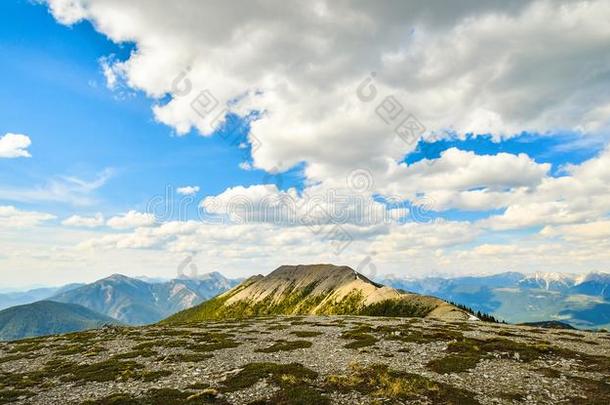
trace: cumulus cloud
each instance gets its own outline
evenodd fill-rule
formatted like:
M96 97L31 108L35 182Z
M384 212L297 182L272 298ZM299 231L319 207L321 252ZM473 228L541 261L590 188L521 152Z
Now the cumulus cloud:
M443 151L437 159L406 164L403 157L414 150L420 137L431 140L441 137L491 134L495 142L527 131L546 136L565 129L583 134L583 142L597 145L610 128L610 27L610 4L602 0L563 1L409 2L316 1L295 3L261 1L225 2L184 2L178 9L161 0L46 0L56 20L67 25L85 19L116 43L132 41L137 45L127 60L101 59L109 87L138 89L153 99L153 117L183 135L193 129L210 137L230 113L249 121L252 153L239 167L277 173L302 163L305 188L282 190L273 185L234 186L217 195L204 198L200 206L218 223L169 222L155 225L153 216L135 211L108 220L107 225L130 232L112 233L85 242L80 246L95 249L158 249L180 254L205 251L208 258L251 270L251 258L263 258L268 267L288 261L336 261L326 239L337 218L352 239L350 260L367 253L396 271L409 259L409 270L453 269L460 271L509 269L513 267L573 266L582 269L608 260L606 218L610 209L610 149L581 164L566 166L558 178L549 165L522 154L483 155L454 148ZM476 221L433 220L433 211L455 210L494 211L491 217ZM510 229L543 230L514 244L492 244L485 238ZM365 221L360 203L384 220ZM386 201L416 203L402 211ZM196 185L176 190L185 195L197 194ZM315 229L302 223L303 218L314 218Z
M176 190L178 194L184 195L186 196L193 195L197 194L200 190L200 186L183 186L185 187L180 187Z
M481 225L500 230L523 228L542 225L554 225L596 221L610 213L610 147L608 147L597 156L579 165L570 165L564 168L565 175L558 177L546 177L537 185L526 191L519 191L514 197L503 213L481 221Z
M62 224L66 226L82 227L89 228L94 228L99 227L104 225L104 218L101 213L97 213L97 214L91 217L82 216L74 215L62 221Z
M106 223L109 227L116 229L128 229L140 227L153 225L155 222L155 217L153 214L145 213L138 212L134 210L130 210L130 211L124 214L110 218Z
M491 133L498 137L518 134L525 130L544 133L561 129L595 132L608 126L610 98L607 92L609 72L608 55L610 6L606 1L462 2L448 6L445 1L386 3L320 1L297 4L250 1L238 5L221 2L185 2L180 8L170 7L163 1L73 0L48 0L53 15L61 22L70 24L81 19L90 19L98 30L116 42L134 41L138 46L127 60L113 63L113 71L120 71L126 84L159 99L170 93L171 101L154 106L155 118L184 134L194 127L207 136L222 122L225 111L245 116L252 111L264 112L251 126L251 137L262 145L254 151L253 166L269 170L307 161L307 176L318 180L342 174L356 162L372 169L389 159L398 159L414 147L392 133L398 122L386 123L375 109L387 96L394 96L406 113L413 113L430 132ZM358 86L370 76L377 96L369 103L360 100L357 93ZM219 105L211 115L198 114L191 105L201 91L206 91L206 106Z
M219 195L206 197L200 204L206 213L219 215L234 223L252 223L263 222L286 226L305 225L314 226L328 224L351 224L365 226L389 224L407 216L410 211L404 204L397 204L389 206L373 199L370 195L357 193L347 188L309 187L300 195L293 187L285 191L280 191L275 184L265 184L246 187L240 186L229 188Z
M0 158L8 158L31 157L31 155L26 149L31 145L31 141L29 137L25 135L19 134L10 133L6 133L5 135L0 137Z
M26 211L20 210L12 206L0 206L0 228L25 228L38 226L44 222L52 220L57 217L51 214L33 211Z

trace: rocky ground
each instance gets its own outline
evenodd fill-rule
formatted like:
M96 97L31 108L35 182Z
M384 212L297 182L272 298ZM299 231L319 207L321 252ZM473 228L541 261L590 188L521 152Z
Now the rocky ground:
M610 403L610 334L543 329L476 322L442 322L425 319L350 317L274 317L232 322L213 322L177 327L106 328L93 331L0 344L0 403L51 404L313 404L429 403L458 404Z

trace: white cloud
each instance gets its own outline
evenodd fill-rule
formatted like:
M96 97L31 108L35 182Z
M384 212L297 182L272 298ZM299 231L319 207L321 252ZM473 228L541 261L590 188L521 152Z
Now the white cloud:
M84 216L74 215L62 221L62 224L68 226L80 227L91 228L99 227L104 225L104 218L101 213L97 213L95 216L89 217Z
M32 155L26 149L31 145L31 141L29 137L25 135L19 134L10 133L6 133L4 136L0 137L0 158L14 158L25 157L29 158Z
M500 230L507 229L513 229L544 225L570 224L596 221L610 213L610 147L606 147L599 155L579 165L570 165L564 168L565 175L561 177L546 177L537 185L526 191L519 191L513 196L504 213L481 221L481 225Z
M71 176L57 176L49 180L43 184L26 188L6 186L0 186L0 199L29 203L36 202L63 202L78 206L86 206L94 204L96 200L92 194L97 190L106 184L108 180L114 176L115 172L112 168L108 168L97 174L92 180L87 180Z
M161 0L48 0L53 15L65 25L86 19L115 42L133 41L137 46L127 60L102 59L101 64L109 87L139 89L155 100L154 117L184 135L192 128L209 137L222 121L222 105L245 118L250 111L261 111L261 118L251 123L251 139L261 143L241 169L263 169L272 174L303 163L306 195L293 189L282 191L273 185L236 186L204 199L201 206L224 223L172 222L156 224L153 215L133 211L107 220L108 226L127 231L95 235L80 244L83 254L96 255L100 263L124 250L151 259L156 251L165 253L163 265L177 265L186 254L205 252L207 263L251 274L285 263L346 261L355 268L363 255L371 255L381 271L403 274L450 270L458 272L562 268L581 271L603 266L610 260L606 220L610 211L610 148L585 163L565 167L561 177L551 177L550 166L523 154L480 155L454 148L444 151L438 159L409 165L400 163L416 144L403 141L375 112L381 101L391 94L426 127L425 136L490 132L496 140L526 131L548 134L560 129L585 133L582 144L599 144L610 127L610 25L610 3L600 0L583 1L449 2L257 2L182 2L178 9ZM31 190L0 189L0 197L18 200L92 202L91 194L101 183L62 178ZM430 221L429 210L505 210L482 221ZM354 239L346 253L337 258L326 235L334 225L323 213L333 213ZM192 100L206 88L219 104L212 114L202 117L192 109ZM388 209L376 197L420 202L412 212ZM357 87L372 74L376 96L373 102L359 100ZM312 215L319 221L315 230L301 224L313 200L323 210ZM537 235L510 234L510 243L491 243L505 237L504 230L543 227ZM361 191L349 186L354 168L371 178ZM384 220L368 222L358 201ZM176 190L189 196L200 191L195 185ZM405 213L417 222L396 223ZM333 193L348 200L327 199ZM286 201L298 208L286 210Z
M383 204L373 199L370 195L357 193L345 187L340 188L308 187L301 196L294 188L284 191L280 191L275 184L265 184L246 187L240 186L228 188L221 194L204 198L201 204L207 214L216 214L228 219L232 223L244 224L262 222L285 226L327 224L353 224L362 226L387 225L409 214L409 209L403 205L399 205L390 210Z
M586 223L569 225L551 226L547 226L541 231L541 235L552 237L555 236L559 236L567 240L598 241L604 239L610 241L610 220L603 220Z
M248 171L253 169L251 164L248 162L240 162L238 166L243 170L244 170Z
M185 195L185 196L198 194L197 193L201 190L199 186L183 186L185 187L180 187L176 190L178 194Z
M20 210L12 206L0 206L0 228L25 228L37 226L46 221L54 220L56 216L46 213L31 211L26 211Z
M232 100L228 108L244 117L250 110L265 111L260 119L252 123L252 135L262 143L254 153L253 166L269 171L307 161L306 174L312 181L342 176L357 163L373 170L388 159L396 160L414 148L393 135L392 128L375 115L375 108L384 97L393 95L431 131L493 133L496 137L517 134L525 130L545 133L560 129L595 132L608 127L610 111L608 47L610 6L607 1L459 2L400 2L378 3L325 1L305 2L298 5L275 2L208 3L184 2L180 8L170 7L165 1L72 0L47 0L56 19L70 24L82 18L92 20L96 28L117 42L134 41L138 46L127 61L117 61L112 68L121 72L126 84L158 99L170 92L175 96L169 103L154 106L155 118L185 134L192 126L208 136L220 122L198 116L190 104L199 92L208 88L221 106ZM378 98L367 104L357 99L356 88L373 71ZM186 82L175 79L188 68L191 94L183 96Z
M132 210L122 215L113 217L109 219L106 223L109 227L116 229L128 229L140 227L153 225L155 222L155 215L147 213L142 213Z

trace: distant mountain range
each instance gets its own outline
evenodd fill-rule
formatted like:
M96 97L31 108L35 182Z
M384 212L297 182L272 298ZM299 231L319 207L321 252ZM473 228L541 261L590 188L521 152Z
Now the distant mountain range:
M199 305L175 314L163 322L169 324L201 321L213 319L240 318L267 315L336 315L406 316L429 317L439 319L466 320L472 318L468 313L437 298L415 294L401 292L395 289L374 283L347 266L319 265L282 266L266 276L259 275L250 278L231 290Z
M475 276L452 278L433 277L418 279L387 278L375 283L347 266L311 265L307 266L281 266L267 276L258 275L244 281L228 279L216 272L195 279L187 278L164 281L159 279L145 281L116 274L90 284L71 284L66 286L0 294L0 305L15 305L0 312L0 340L80 330L114 322L135 325L150 324L166 319L168 323L260 315L297 314L328 314L426 316L444 319L468 319L468 313L442 300L456 303L512 323L537 323L556 326L561 322L583 329L610 328L610 273L599 273L577 276L554 273L537 273L532 275L510 272L487 276Z
M0 311L0 340L14 340L29 337L72 332L96 328L106 324L118 324L118 321L107 316L97 313L79 305L61 303L50 301L40 301L30 304L16 306Z
M85 284L70 284L60 287L51 287L31 289L23 292L8 292L0 294L0 310L14 306L32 303L37 301L46 299L56 294L59 294L65 291L83 286Z
M572 275L560 273L538 273L527 275L516 272L507 272L489 276L478 276L450 278L433 277L418 279L387 278L378 280L380 283L411 292L433 295L446 300L466 305L474 310L488 313L508 322L515 323L547 321L562 321L578 328L610 328L610 273L591 273L587 275Z
M92 310L111 317L130 325L138 325L154 323L177 312L196 305L229 289L238 284L239 280L227 279L219 273L213 272L196 279L185 278L181 279L175 279L165 282L157 282L151 283L117 274L92 283L51 296L50 300L81 305Z

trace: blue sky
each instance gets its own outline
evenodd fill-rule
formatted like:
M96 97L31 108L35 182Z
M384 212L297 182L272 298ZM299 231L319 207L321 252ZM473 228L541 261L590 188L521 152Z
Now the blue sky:
M0 133L15 132L28 134L34 144L30 149L34 159L0 161L0 181L5 187L24 188L46 184L50 177L70 176L91 182L106 170L112 170L112 176L96 194L96 205L89 206L44 202L20 202L29 208L52 210L58 214L103 212L110 214L136 209L144 209L151 196L165 193L165 186L200 185L202 194L218 194L231 185L256 184L264 178L264 171L244 171L237 166L243 161L243 151L219 137L201 137L191 132L185 136L176 136L172 128L156 122L151 113L152 100L148 99L140 92L128 89L118 92L107 89L99 60L111 54L118 59L128 58L134 44L116 45L94 30L88 21L69 27L57 24L45 6L25 1L8 1L1 4L0 49L4 60L0 67Z
M127 43L118 46L99 33L87 21L68 27L58 24L44 6L25 1L3 2L0 33L3 62L0 68L0 132L18 131L28 134L33 141L31 152L36 159L13 161L0 161L0 181L6 186L17 188L45 184L51 176L69 176L91 181L109 168L113 175L99 191L96 205L83 207L45 202L24 202L35 209L50 209L63 215L76 211L85 214L100 211L112 214L134 209L144 209L151 196L165 193L165 185L200 185L202 195L215 195L232 186L256 184L270 178L261 170L248 171L238 168L243 160L243 151L219 137L200 137L193 131L184 136L177 136L172 129L155 121L151 114L151 105L155 102L138 91L127 89L117 92L107 88L99 61L110 55L119 60L128 58L135 45ZM486 137L471 137L465 140L450 140L429 144L421 141L417 150L404 157L406 162L412 163L425 158L436 158L445 148L454 147L482 154L513 153L526 153L539 163L553 163L553 172L566 163L579 163L594 156L604 145L563 150L557 148L580 139L580 135L567 133L560 136L534 136L527 134L501 142L494 142ZM299 166L296 173L285 175L281 187L300 186ZM450 218L460 218L460 212L449 213Z
M516 269L576 271L601 270L607 265L608 215L605 174L609 134L608 63L603 57L607 44L594 21L604 15L603 4L592 0L590 9L574 9L570 17L588 21L596 35L579 39L580 34L564 29L560 40L553 28L536 22L540 18L552 19L558 8L538 2L522 6L517 14L497 4L491 10L462 5L446 20L435 18L434 5L420 5L409 11L389 5L362 5L350 10L368 18L376 30L353 33L346 22L325 20L316 9L302 3L299 16L279 4L265 10L245 4L241 15L222 5L186 2L183 9L170 9L160 0L141 5L102 0L72 2L11 0L0 3L0 134L22 134L30 140L29 158L2 158L0 149L0 239L0 271L42 268L55 257L54 270L44 273L46 282L73 281L78 262L94 269L79 278L90 279L118 270L126 262L134 266L133 272L167 276L186 254L194 254L213 271L225 265L241 276L287 262L333 261L356 266L363 255L374 254L381 272L432 272L454 274ZM278 225L252 211L245 222L231 210L236 201L259 203L271 197L310 203L314 194L364 195L366 205L392 215L384 201L400 198L411 210L393 223L367 223L346 212L342 224L355 241L342 256L329 250L328 237L282 218ZM208 131L204 117L195 116L187 100L173 93L172 79L187 66L195 91L207 86L230 111L225 125ZM414 113L439 140L431 143L425 136L414 145L401 142L380 118L381 97L395 96L405 113ZM199 187L185 213L149 219L149 202L160 195L174 205L181 205L178 187ZM355 99L357 86L375 70L373 84L377 98L372 102ZM198 220L197 205L230 222L220 227L187 223ZM529 36L518 33L510 42L502 32L512 32L530 23ZM29 279L14 272L7 276L11 284L28 284ZM350 184L354 173L365 176L362 191ZM340 21L346 13L342 5L328 3ZM488 26L486 19L505 14L509 17ZM342 203L328 202L324 209L334 211ZM542 53L531 36L548 45ZM256 138L262 146L253 151L248 145ZM237 136L246 149L226 140ZM395 32L412 32L406 40ZM275 25L277 13L287 18ZM116 79L116 86L109 82L109 71ZM299 35L291 27L303 26Z

